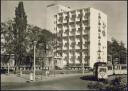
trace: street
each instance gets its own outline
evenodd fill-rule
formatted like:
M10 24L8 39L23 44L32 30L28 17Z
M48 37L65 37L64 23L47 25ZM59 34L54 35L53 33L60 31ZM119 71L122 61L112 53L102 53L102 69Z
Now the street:
M7 89L16 90L83 90L90 89L86 86L88 86L89 82L91 82L91 80L82 80L81 77L84 77L80 74L75 75L77 74L73 75L69 75L62 77L58 77L60 78L55 79L55 77L50 77L54 79L50 80L52 79L48 80L41 81L31 82L27 83L29 82L2 82L1 86L2 88L2 90L9 90Z

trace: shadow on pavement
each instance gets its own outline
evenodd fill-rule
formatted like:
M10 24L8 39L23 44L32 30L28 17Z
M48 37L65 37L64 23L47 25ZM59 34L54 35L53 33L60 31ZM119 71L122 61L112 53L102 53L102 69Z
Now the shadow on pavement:
M86 80L93 81L97 81L97 80L94 76L90 75L86 76L79 77L81 78L79 79Z
M100 80L96 79L93 75L87 75L89 76L84 76L80 77L81 80L85 80L92 81L105 82L108 80L102 79L98 79Z

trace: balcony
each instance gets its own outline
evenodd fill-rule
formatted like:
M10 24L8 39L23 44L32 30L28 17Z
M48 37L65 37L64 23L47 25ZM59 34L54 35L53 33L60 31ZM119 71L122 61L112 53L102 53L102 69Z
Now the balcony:
M74 14L71 16L74 20L76 17L76 15Z
M69 22L75 22L75 18L71 18L70 17Z
M79 10L76 14L76 18L81 18L82 16L82 12L80 11Z
M58 13L57 17L59 17L59 18L63 16L63 13Z
M63 19L63 23L67 23L68 20L67 19Z
M64 46L67 47L69 46L69 43L65 43Z
M88 34L88 30L83 29L85 30L82 31L83 35L87 35Z
M82 44L82 42L78 42L78 44L76 45L81 46Z
M64 25L63 28L64 31L68 29L68 26L66 25Z
M71 56L70 60L72 61L70 62L74 62L75 60L74 56Z
M82 26L84 27L88 27L89 25L89 21L83 21Z
M80 18L75 18L75 21L78 22L80 21Z
M73 31L70 31L70 34L68 35L73 36L75 35L75 31L71 30Z
M69 32L68 28L67 31L66 29L64 33L66 34L70 33Z
M83 49L88 49L88 48L84 43L82 46Z
M80 29L80 24L77 23L75 27L76 27L76 29L77 31L79 27Z
M59 19L58 21L57 19L57 24L61 24L63 20Z
M72 42L70 46L73 48L75 47L76 43L77 42Z
M80 38L76 36L76 40L75 41L76 43L80 42ZM79 34L78 36L80 36Z
M83 15L82 20L86 21L89 21L89 17L85 16L84 17Z
M63 50L67 50L68 48L69 47L64 47L63 45Z
M78 55L77 59L81 64L82 59L80 55L79 57Z
M80 49L80 46L76 45L75 44L75 49Z
M90 28L90 26L88 25L84 28L87 30L91 29Z
M68 15L68 13L66 12L65 13L64 11L63 16L65 19Z
M64 60L67 61L68 61L68 57L64 57Z
M61 50L61 47L57 47L57 50Z
M58 23L56 27L58 28L62 28L62 23L59 23L59 25Z

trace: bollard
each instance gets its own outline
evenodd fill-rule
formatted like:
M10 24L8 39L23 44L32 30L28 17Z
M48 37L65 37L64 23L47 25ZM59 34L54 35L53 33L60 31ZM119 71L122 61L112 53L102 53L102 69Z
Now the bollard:
M45 71L46 74L46 78L47 76L47 69L46 72Z
M20 76L22 76L22 70L20 70Z
M30 81L33 81L33 73L30 73Z

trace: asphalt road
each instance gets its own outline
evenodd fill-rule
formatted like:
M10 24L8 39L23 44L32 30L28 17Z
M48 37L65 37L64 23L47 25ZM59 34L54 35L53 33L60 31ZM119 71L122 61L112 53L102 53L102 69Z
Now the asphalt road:
M12 82L4 83L0 84L3 86L1 86L2 90L9 90L7 89L12 90L85 90L89 89L87 86L91 80L84 80L80 78L84 76L80 75L75 75L73 76L68 76L58 79L50 80L46 81L42 81L27 83L28 82L22 83L15 83L17 82L13 83Z

